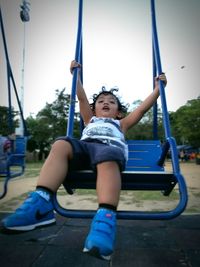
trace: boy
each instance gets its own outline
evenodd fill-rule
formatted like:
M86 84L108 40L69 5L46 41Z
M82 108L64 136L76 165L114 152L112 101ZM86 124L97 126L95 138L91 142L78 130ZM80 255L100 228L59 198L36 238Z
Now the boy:
M47 225L55 222L51 197L53 193L57 191L59 187L63 182L69 170L74 169L84 169L93 168L97 173L97 182L96 187L99 206L96 215L94 216L90 231L86 239L83 251L91 254L102 259L109 260L114 250L114 246L116 227L116 212L119 200L121 185L121 179L120 172L124 170L128 153L127 146L125 142L124 135L128 129L140 121L143 116L153 105L159 95L159 79L166 83L166 76L163 74L156 79L154 90L139 107L127 116L123 118L124 107L116 96L112 91L103 91L94 96L92 105L90 106L78 74L77 89L77 95L80 107L80 112L85 124L85 128L80 141L69 137L61 137L56 140L46 161L41 170L36 189L14 213L6 218L2 221L3 227L8 230L21 230L26 231L42 225ZM74 68L81 68L81 65L75 61L72 61L70 68L72 74Z

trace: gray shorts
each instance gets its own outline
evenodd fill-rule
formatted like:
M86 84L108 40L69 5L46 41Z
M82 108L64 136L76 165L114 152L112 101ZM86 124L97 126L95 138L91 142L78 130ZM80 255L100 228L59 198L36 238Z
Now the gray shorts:
M73 157L69 164L69 171L72 170L86 170L91 169L96 170L96 165L100 163L110 161L115 161L119 166L121 172L125 169L126 160L122 149L117 147L102 143L98 140L86 141L80 140L73 138L65 136L64 137L60 137L55 140L63 140L67 141L72 145L73 151Z

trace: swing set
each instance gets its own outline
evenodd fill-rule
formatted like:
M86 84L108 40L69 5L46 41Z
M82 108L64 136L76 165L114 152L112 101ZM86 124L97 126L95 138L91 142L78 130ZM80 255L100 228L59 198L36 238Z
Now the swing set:
M188 198L187 194L187 190L184 178L180 171L177 148L175 139L171 135L170 125L165 94L164 87L160 80L160 94L162 109L163 122L165 134L165 141L163 145L157 138L157 104L154 105L154 122L153 124L154 140L131 140L127 141L129 152L129 156L125 171L121 173L122 183L122 190L133 190L156 191L161 191L164 196L169 196L176 186L178 187L179 197L179 201L174 209L166 211L149 211L119 210L116 216L120 219L128 219L165 220L174 218L181 214L186 208ZM91 170L84 171L75 171L68 173L63 185L68 193L73 193L75 189L96 189L96 174ZM154 0L150 0L151 4L152 31L153 61L153 78L161 74L162 70L157 32L155 8ZM67 209L59 204L57 193L53 196L53 202L54 208L60 215L71 218L92 218L95 214L96 210ZM73 136L75 106L77 77L78 73L76 68L73 73L69 117L66 136ZM76 41L75 60L83 65L82 60L83 51L82 50L82 24L83 0L79 0L77 37ZM164 163L170 149L171 156L172 171L166 171L164 167ZM8 56L6 56L9 76L13 80L10 66ZM7 176L11 177L8 170L9 166L7 168ZM24 160L24 156L20 157Z
M120 219L146 219L150 220L171 219L181 214L184 210L187 204L187 190L185 182L180 170L178 158L178 154L176 146L176 142L171 133L164 87L160 80L160 94L163 113L163 122L165 133L165 141L163 146L157 138L157 113L156 104L154 107L154 122L153 126L154 134L154 140L131 140L127 141L129 152L129 156L125 171L121 173L122 183L122 190L146 190L161 191L165 196L169 196L176 185L178 185L179 193L179 201L177 205L174 209L166 211L151 212L127 210L129 211L119 210L116 215ZM91 170L87 170L85 171L71 171L67 176L63 184L68 193L73 193L74 189L96 189L96 174ZM153 78L161 74L162 70L157 32L155 9L155 4L154 0L151 0L152 33L153 55ZM59 204L57 194L54 194L54 197L53 201L55 209L60 215L71 218L92 218L95 214L96 211L90 210L66 209ZM73 130L76 92L77 72L76 68L73 73L69 119L67 127L67 136L73 136ZM82 63L82 20L83 0L79 0L78 24L76 44L75 55L75 61ZM164 164L167 154L170 149L172 160L172 172L165 171Z
M28 134L26 124L24 118L22 109L18 95L16 86L10 62L8 55L8 51L6 41L2 14L0 8L0 24L2 36L4 50L5 54L7 71L8 96L8 122L9 134L14 134L14 125L12 113L12 97L11 82L13 87L19 109L19 111L23 125L23 132L24 130L23 136L16 136L11 142L11 148L9 152L5 154L0 155L0 179L4 179L2 192L0 192L0 200L6 195L8 188L8 183L10 179L23 175L25 170L25 157L27 138Z

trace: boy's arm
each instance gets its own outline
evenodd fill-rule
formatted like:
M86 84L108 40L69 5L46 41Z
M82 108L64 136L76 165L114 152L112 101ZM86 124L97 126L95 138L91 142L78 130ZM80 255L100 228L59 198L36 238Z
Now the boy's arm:
M90 120L93 115L93 113L88 100L84 89L81 81L79 72L78 70L77 87L76 91L77 97L79 102L80 112L81 115L85 124L88 124ZM81 65L75 61L72 61L70 68L71 73L72 73L74 68L78 67L79 69L81 66Z
M153 91L142 103L139 107L138 107L132 112L127 116L121 120L121 127L124 133L130 128L139 122L147 111L151 108L156 101L159 96L159 80L163 81L165 86L167 83L167 82L165 74L161 74L160 76L155 79L155 87Z

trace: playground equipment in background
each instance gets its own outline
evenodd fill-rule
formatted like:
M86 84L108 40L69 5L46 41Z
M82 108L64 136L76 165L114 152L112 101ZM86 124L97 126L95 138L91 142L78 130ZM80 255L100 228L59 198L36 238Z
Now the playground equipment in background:
M14 78L11 67L10 61L8 56L8 52L5 35L2 13L0 8L0 24L2 36L5 55L6 61L7 72L8 92L8 117L9 133L12 134L14 130L14 125L12 113L12 105L11 82L13 87L17 101L23 126L24 132L22 136L17 136L14 138L10 139L11 145L10 151L4 153L3 149L0 157L0 178L4 179L3 184L3 189L0 193L0 200L6 195L9 180L12 178L23 175L25 168L25 158L26 146L28 134L26 124L24 119L23 112L18 95ZM9 134L8 136L9 141Z

